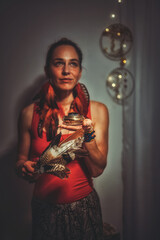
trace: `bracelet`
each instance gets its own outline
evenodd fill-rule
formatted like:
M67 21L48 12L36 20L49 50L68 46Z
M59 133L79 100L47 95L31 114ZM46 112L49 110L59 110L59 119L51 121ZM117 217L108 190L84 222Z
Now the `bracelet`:
M95 131L90 132L84 133L84 142L89 142L95 138L97 136L93 133L95 133Z

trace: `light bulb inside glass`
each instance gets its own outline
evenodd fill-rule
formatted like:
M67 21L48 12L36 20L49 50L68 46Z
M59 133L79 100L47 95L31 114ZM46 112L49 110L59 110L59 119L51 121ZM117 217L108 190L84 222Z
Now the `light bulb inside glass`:
M105 31L108 32L109 32L109 28L106 28Z
M113 88L117 86L116 85L115 83L112 83L112 86Z
M116 16L113 12L111 15L111 18L115 18Z

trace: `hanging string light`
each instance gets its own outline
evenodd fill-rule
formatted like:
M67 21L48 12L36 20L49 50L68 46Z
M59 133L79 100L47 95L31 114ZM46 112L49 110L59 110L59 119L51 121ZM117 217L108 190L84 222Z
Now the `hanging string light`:
M106 82L107 89L110 95L114 101L118 103L123 104L123 100L127 98L132 94L134 87L134 79L131 73L125 68L128 64L129 62L126 56L127 53L131 50L133 43L133 38L132 33L128 27L124 26L121 22L121 15L120 6L123 0L116 0L119 6L119 17L116 11L115 11L110 14L110 19L115 20L119 19L119 21L108 26L104 29L101 35L100 39L100 43L101 49L104 55L108 58L112 60L119 61L120 67L121 68L114 69L108 76Z

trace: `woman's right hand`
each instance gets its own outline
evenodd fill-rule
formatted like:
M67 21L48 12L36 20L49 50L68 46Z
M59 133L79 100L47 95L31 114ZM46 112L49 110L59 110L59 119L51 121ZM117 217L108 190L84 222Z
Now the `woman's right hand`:
M35 164L36 166L37 162L33 162L33 161L28 160L26 161L21 165L20 163L19 167L17 163L17 171L19 176L26 180L30 182L34 182L37 178L37 174L34 173L35 169Z

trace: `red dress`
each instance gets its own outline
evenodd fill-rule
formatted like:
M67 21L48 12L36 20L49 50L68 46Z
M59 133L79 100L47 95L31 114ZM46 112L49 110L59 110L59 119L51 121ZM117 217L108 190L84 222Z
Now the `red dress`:
M60 204L67 203L71 203L87 196L92 192L93 188L92 180L89 175L88 170L85 164L85 158L81 158L76 160L74 160L67 164L67 166L70 170L69 178L61 179L59 177L49 174L45 173L41 175L35 183L34 194L33 193L34 198L52 203ZM42 153L46 148L49 144L46 137L46 132L43 131L42 138L38 137L37 128L39 121L39 115L36 111L37 104L35 104L34 108L32 124L31 133L31 158L33 161L37 161ZM61 141L69 136L69 134L61 135ZM90 107L87 116L89 118L91 118Z

